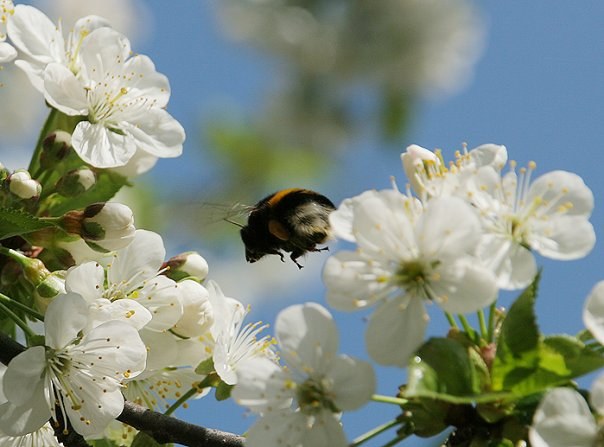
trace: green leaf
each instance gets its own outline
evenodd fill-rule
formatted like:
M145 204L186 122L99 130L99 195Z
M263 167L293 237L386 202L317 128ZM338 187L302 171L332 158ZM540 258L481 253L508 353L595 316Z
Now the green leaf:
M447 338L432 338L422 345L410 363L408 369L408 383L405 393L405 398L420 397L426 397L453 403L461 403L486 402L499 399L505 396L497 393L481 393L484 388L483 372L478 369L467 348L458 340Z
M97 177L96 183L87 191L76 197L64 197L56 194L48 198L49 202L48 211L51 216L60 216L71 210L82 209L93 203L100 202L105 202L109 200L124 186L129 185L128 178L107 170L96 171Z
M143 432L139 432L135 437L130 447L159 447L168 445L170 444L162 444L158 442L153 438L149 435Z
M0 208L0 240L5 239L9 237L22 235L53 226L53 224L40 219L33 215L23 211L19 210L4 208Z
M87 440L87 443L92 447L120 447L118 444L111 440L107 439L97 439L93 440Z
M543 347L542 351L548 352L548 358L554 358L563 364L552 364L550 361L546 366L545 361L542 361L543 366L568 380L576 378L604 367L604 356L598 352L593 350L576 338L568 335L557 335L546 337L543 342Z
M501 331L497 341L497 351L492 370L492 388L497 391L512 390L515 385L525 380L537 368L539 361L539 352L540 335L534 311L534 307L539 279L539 275L537 275L531 285L528 286L512 305L502 324Z

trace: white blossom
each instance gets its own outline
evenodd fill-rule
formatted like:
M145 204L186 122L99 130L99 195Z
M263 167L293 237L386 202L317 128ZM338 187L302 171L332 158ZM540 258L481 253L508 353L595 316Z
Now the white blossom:
M276 324L276 337L287 368L283 368L268 359L257 358L242 365L239 374L240 378L232 393L233 398L240 404L262 415L246 435L246 443L249 447L276 445L291 447L344 446L348 444L339 420L339 412L357 409L368 401L375 389L375 377L370 364L337 353L339 343L337 329L329 312L317 303L289 306L279 313Z
M13 13L14 11L14 5L12 0L0 0L0 64L10 62L17 56L17 52L13 46L6 42L6 26L7 22Z
M335 236L357 243L356 251L342 251L327 259L323 274L329 304L338 309L351 311L373 305L378 305L370 319L366 334L367 349L371 357L380 364L405 366L409 357L423 340L428 320L424 305L428 301L436 302L445 312L458 313L473 312L493 302L497 295L494 276L473 254L481 235L481 223L473 209L461 199L454 197L433 198L422 208L417 201L394 190L381 191L369 191L347 201L329 217Z
M121 390L123 380L137 375L145 369L146 349L139 336L137 329L124 322L112 320L97 325L88 332L84 331L88 323L89 306L83 298L74 293L58 296L49 306L45 316L45 346L31 347L13 359L9 364L4 379L4 393L8 402L0 406L0 429L12 436L27 434L39 429L51 418L57 420L57 406L63 418L68 418L75 430L85 436L100 434L110 422L123 411L124 400Z
M109 27L105 20L93 15L79 20L66 44L61 31L44 14L32 7L21 5L16 8L14 19L9 23L9 36L29 59L16 61L30 77L34 86L44 93L47 102L66 115L87 117L76 125L72 138L73 149L86 162L98 168L123 168L133 175L142 173L149 169L158 157L175 157L181 154L185 133L181 125L165 110L170 94L169 82L165 76L157 72L151 60L142 54L131 57L130 43L126 37Z

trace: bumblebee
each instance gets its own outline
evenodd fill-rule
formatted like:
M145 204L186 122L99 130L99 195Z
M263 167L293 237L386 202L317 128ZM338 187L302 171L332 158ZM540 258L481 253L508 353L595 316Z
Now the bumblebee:
M331 235L328 216L335 208L334 204L326 197L312 190L296 188L291 188L276 192L264 198L250 209L247 225L241 227L240 234L245 247L245 255L247 262L254 263L266 255L276 254L284 261L284 253L291 253L290 258L301 270L303 266L296 260L307 252L317 252L329 249L327 247L317 248L316 244L323 244Z

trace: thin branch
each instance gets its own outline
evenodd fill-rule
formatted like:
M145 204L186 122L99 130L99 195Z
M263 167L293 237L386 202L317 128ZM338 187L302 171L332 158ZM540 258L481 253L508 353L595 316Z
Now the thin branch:
M145 432L161 443L177 443L190 447L244 447L243 437L230 433L198 426L153 411L130 402L126 401L123 412L117 419L137 429ZM0 362L6 365L15 357L27 348L0 331ZM70 428L67 435L62 434L63 429L59 428L55 434L65 447L84 447L88 445L82 437ZM62 421L58 421L63 428Z

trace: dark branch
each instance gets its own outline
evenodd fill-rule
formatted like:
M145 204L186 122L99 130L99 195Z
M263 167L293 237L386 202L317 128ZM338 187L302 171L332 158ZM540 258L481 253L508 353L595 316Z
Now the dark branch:
M178 443L190 447L240 447L244 446L243 437L222 431L200 427L153 411L127 401L123 411L118 420L146 433L161 443ZM27 348L0 331L0 362L6 365L15 357ZM88 445L82 437L71 429L67 435L62 435L62 427L56 434L65 447L84 447Z
M192 447L240 447L244 446L243 437L233 434L213 429L205 428L182 421L153 411L146 408L130 402L126 402L123 412L117 419L151 436L160 443L177 443Z

